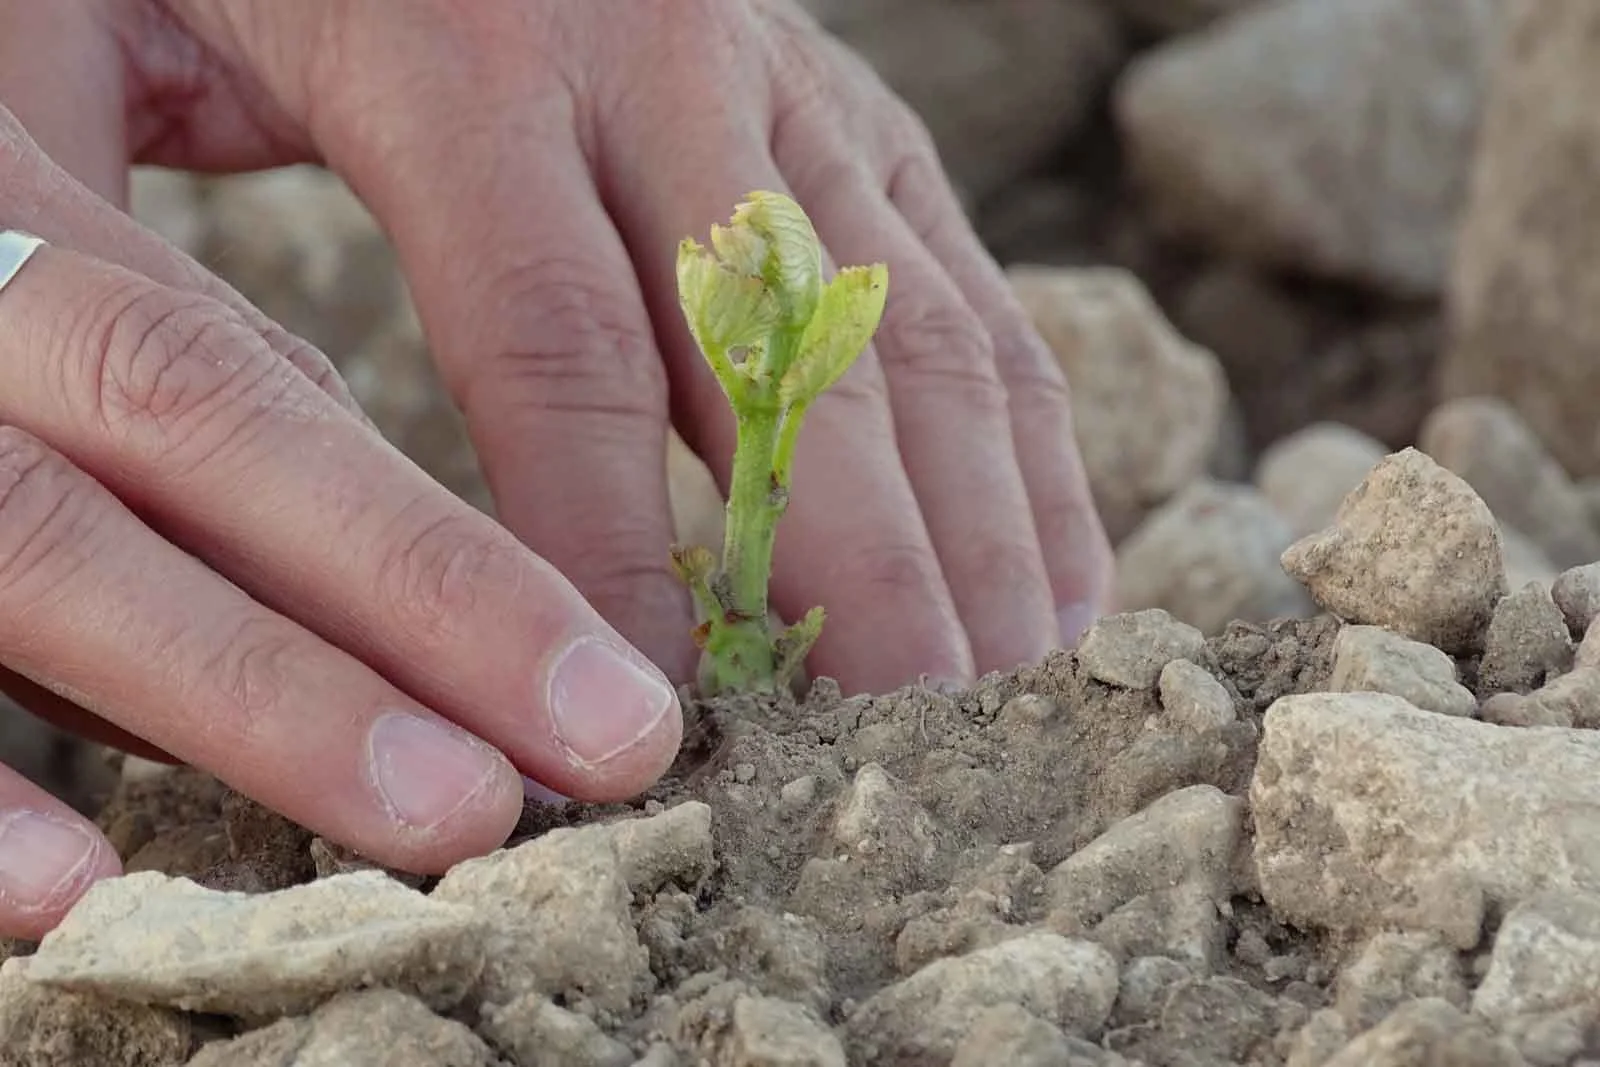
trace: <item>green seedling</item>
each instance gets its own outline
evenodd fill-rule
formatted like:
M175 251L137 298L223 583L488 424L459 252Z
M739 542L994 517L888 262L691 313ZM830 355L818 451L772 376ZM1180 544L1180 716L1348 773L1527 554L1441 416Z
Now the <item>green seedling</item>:
M694 638L703 651L698 678L702 692L772 691L788 684L821 633L825 612L816 606L795 624L775 633L769 622L768 587L777 524L787 507L797 437L809 406L848 370L868 344L881 319L887 294L887 266L845 267L824 285L820 242L806 214L790 197L756 190L737 206L728 226L712 225L710 251L689 237L680 244L676 263L679 296L689 329L731 405L737 429L720 563L706 546L672 548L675 567L692 592L699 621Z

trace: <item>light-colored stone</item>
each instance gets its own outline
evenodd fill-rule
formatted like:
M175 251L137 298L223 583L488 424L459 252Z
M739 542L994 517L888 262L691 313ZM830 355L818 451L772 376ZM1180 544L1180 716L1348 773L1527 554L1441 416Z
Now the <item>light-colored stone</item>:
M1223 683L1204 668L1188 660L1178 659L1170 662L1163 668L1158 679L1158 693L1166 717L1191 731L1202 734L1236 721L1237 714L1232 697Z
M1325 422L1311 425L1273 443L1264 450L1255 470L1255 485L1285 520L1296 537L1307 535L1332 523L1344 498L1353 491L1389 451L1382 443L1364 433L1339 424Z
M1148 512L1200 476L1217 441L1228 399L1223 373L1213 354L1184 340L1167 321L1141 282L1130 272L1113 268L1071 269L1013 265L1008 271L1011 284L1027 313L1054 352L1072 386L1072 407L1077 438L1095 498L1113 540L1120 540Z
M417 996L431 1006L447 1010L468 994L483 968L487 923L470 908L421 894L376 871L353 872L261 895L218 891L148 870L96 883L40 945L27 970L30 980L58 988L105 994L136 1002L259 1019L306 1011L338 991L379 983Z
M1375 692L1393 694L1422 709L1446 715L1471 716L1477 709L1477 701L1472 692L1460 684L1454 659L1433 646L1408 639L1377 626L1345 625L1335 639L1332 670L1327 689L1334 692Z
M1594 398L1600 390L1600 362L1594 358L1594 338L1600 335L1600 246L1592 238L1593 220L1600 211L1600 118L1590 103L1600 95L1600 67L1591 43L1600 32L1600 7L1589 0L1506 0L1506 48L1501 52L1483 122L1467 204L1462 215L1448 301L1450 343L1440 357L1439 392L1446 397L1498 395L1514 405L1569 474L1579 478L1600 474L1600 420L1595 419Z
M1282 922L1365 934L1383 928L1436 932L1459 950L1477 945L1486 908L1508 908L1540 888L1600 888L1600 733L1554 729L1511 729L1422 711L1387 693L1309 693L1280 698L1267 711L1250 798L1255 827L1255 859L1263 896Z
M1221 19L1232 16L1263 0L1113 0L1112 6L1119 10L1138 27L1148 33L1171 35L1192 32Z
M1118 988L1118 967L1113 957L1099 945L1050 933L1029 933L964 955L939 959L866 999L846 1020L844 1029L851 1062L872 1063L948 1062L967 1033L986 1010L1002 1004L1014 1004L1072 1036L1096 1032L1109 1016Z
M1419 432L1417 447L1472 486L1499 521L1527 535L1555 565L1565 568L1600 560L1600 536L1575 485L1516 410L1497 397L1470 397L1444 402L1431 413Z
M1496 608L1485 638L1485 650L1480 664L1478 689L1480 693L1512 691L1526 693L1538 688L1572 668L1574 649L1565 618L1546 587L1537 583L1531 583L1503 599Z
M1491 56L1499 40L1499 0L1285 0L1258 7L1147 53L1133 63L1116 92L1115 109L1132 172L1165 224L1228 252L1261 262L1409 293L1437 293L1447 268L1455 220L1462 208Z
M183 1062L195 1038L193 1019L175 1010L102 995L65 992L29 980L30 958L19 957L6 960L0 967L0 1067L75 1067L100 1063L163 1064Z
M1292 544L1282 556L1283 568L1305 584L1320 605L1349 622L1378 625L1454 654L1479 650L1495 606L1508 591L1499 528L1487 507L1465 482L1416 449L1408 448L1383 459L1340 507L1334 525Z
M1371 1030L1364 1032L1320 1067L1416 1067L1423 1064L1448 1064L1452 1067L1528 1067L1515 1049L1484 1023L1439 997L1407 1001Z
M1460 960L1455 950L1432 932L1379 932L1363 945L1358 955L1340 972L1335 988L1335 1005L1353 1033L1375 1026L1404 1002L1423 997L1437 997L1464 1011L1469 1005L1470 997Z
M484 1000L505 1004L530 994L561 996L572 1002L588 1000L603 1010L622 1011L633 997L654 987L647 954L634 927L630 906L635 889L648 892L669 879L693 886L708 873L711 857L708 810L701 802L690 802L651 816L577 828L561 827L520 845L455 865L431 893L432 900L467 905L489 921L485 968L479 991Z
M1556 578L1551 587L1552 598L1561 610L1571 633L1586 636L1592 623L1600 613L1600 562L1592 562L1566 570Z
M1473 997L1472 1010L1502 1026L1516 1016L1546 1013L1600 1002L1600 892L1569 890L1551 890L1528 897L1510 911L1497 931L1488 971Z
M1162 608L1210 635L1237 619L1264 622L1279 618L1309 616L1315 609L1302 586L1285 573L1279 558L1293 540L1293 533L1269 502L1250 486L1221 484L1204 478L1188 486L1156 510L1118 546L1115 599L1123 610Z
M507 1004L486 1004L478 1029L496 1049L511 1057L516 1064L538 1064L542 1067L631 1067L636 1060L628 1046L604 1033L591 1018L561 1008L543 996L529 995Z
M1600 729L1600 666L1581 665L1555 678L1523 700L1522 717L1535 722L1547 721L1559 725L1591 730Z
M1106 616L1096 621L1079 642L1077 654L1080 665L1091 678L1109 685L1132 689L1152 689L1157 685L1162 671L1168 663L1178 659L1196 660L1204 654L1205 636L1192 625L1175 619L1162 609L1147 609Z

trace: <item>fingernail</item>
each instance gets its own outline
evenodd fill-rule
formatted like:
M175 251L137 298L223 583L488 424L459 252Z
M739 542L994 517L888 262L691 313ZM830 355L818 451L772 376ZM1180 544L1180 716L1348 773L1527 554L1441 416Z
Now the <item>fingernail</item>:
M583 638L572 645L555 664L549 685L549 702L557 737L576 763L590 767L607 762L651 735L677 704L676 693L663 675L646 668L608 642L598 638Z
M0 823L0 897L16 908L31 910L47 907L66 897L74 883L82 879L97 852L98 842L86 829L72 822L28 811L13 812Z
M529 777L522 776L523 794L526 801L552 805L558 805L568 803L571 798L557 792Z
M369 756L373 780L393 818L415 829L428 829L438 825L463 806L502 770L502 762L492 749L454 729L413 714L398 712L385 715L373 724L369 737Z
M1064 649L1075 647L1084 633L1098 619L1098 613L1093 603L1082 601L1072 603L1058 609L1058 624Z

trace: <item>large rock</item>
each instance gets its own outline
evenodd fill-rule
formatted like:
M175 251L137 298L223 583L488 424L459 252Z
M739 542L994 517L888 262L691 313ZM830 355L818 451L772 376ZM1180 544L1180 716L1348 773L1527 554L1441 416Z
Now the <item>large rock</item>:
M1368 435L1341 424L1323 422L1310 425L1273 443L1262 452L1255 471L1255 484L1298 536L1309 534L1333 522L1342 501L1389 452L1382 443Z
M1392 695L1372 693L1312 693L1281 698L1268 710L1250 797L1256 831L1255 858L1262 894L1279 921L1364 935L1388 928L1435 932L1460 950L1478 945L1485 916L1507 910L1545 888L1600 888L1600 733L1558 729L1513 729L1423 711Z
M1009 270L1011 284L1033 321L1055 353L1071 384L1076 434L1097 503L1113 540L1119 540L1149 511L1201 475L1218 439L1227 404L1226 383L1220 365L1209 351L1188 342L1175 331L1136 276L1116 268L1063 269L1020 265Z
M1441 289L1451 249L1453 226L1462 206L1489 65L1499 37L1499 0L1292 0L1260 6L1157 49L1136 61L1118 88L1115 107L1132 171L1166 224L1227 251L1261 262L1411 293L1432 293Z
M1497 70L1483 126L1468 205L1461 224L1449 300L1453 342L1440 365L1440 388L1446 396L1499 395L1515 405L1569 472L1576 476L1600 475L1600 421L1594 417L1594 398L1600 391L1600 365L1595 348L1600 332L1600 244L1593 239L1594 219L1600 211L1600 115L1593 103L1600 94L1600 65L1593 42L1600 36L1600 5L1588 0L1507 0L1508 44Z

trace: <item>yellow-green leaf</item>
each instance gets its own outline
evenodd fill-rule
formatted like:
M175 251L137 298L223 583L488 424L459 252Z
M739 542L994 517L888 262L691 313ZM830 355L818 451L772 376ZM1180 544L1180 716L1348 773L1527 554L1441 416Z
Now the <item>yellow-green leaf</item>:
M748 230L759 236L767 253L761 273L783 307L783 321L786 326L799 327L810 319L817 306L822 286L821 244L809 219L797 202L782 194L758 189L750 193L736 208L731 220L733 230Z
M677 265L679 298L691 331L702 348L723 351L740 348L750 348L764 344L777 322L781 310L760 278L743 276L719 261L691 238L680 243Z
M787 406L812 401L841 377L862 353L879 325L886 301L888 277L886 265L876 264L869 267L850 267L842 269L823 291L814 316L802 336L796 359L780 383L780 402Z

